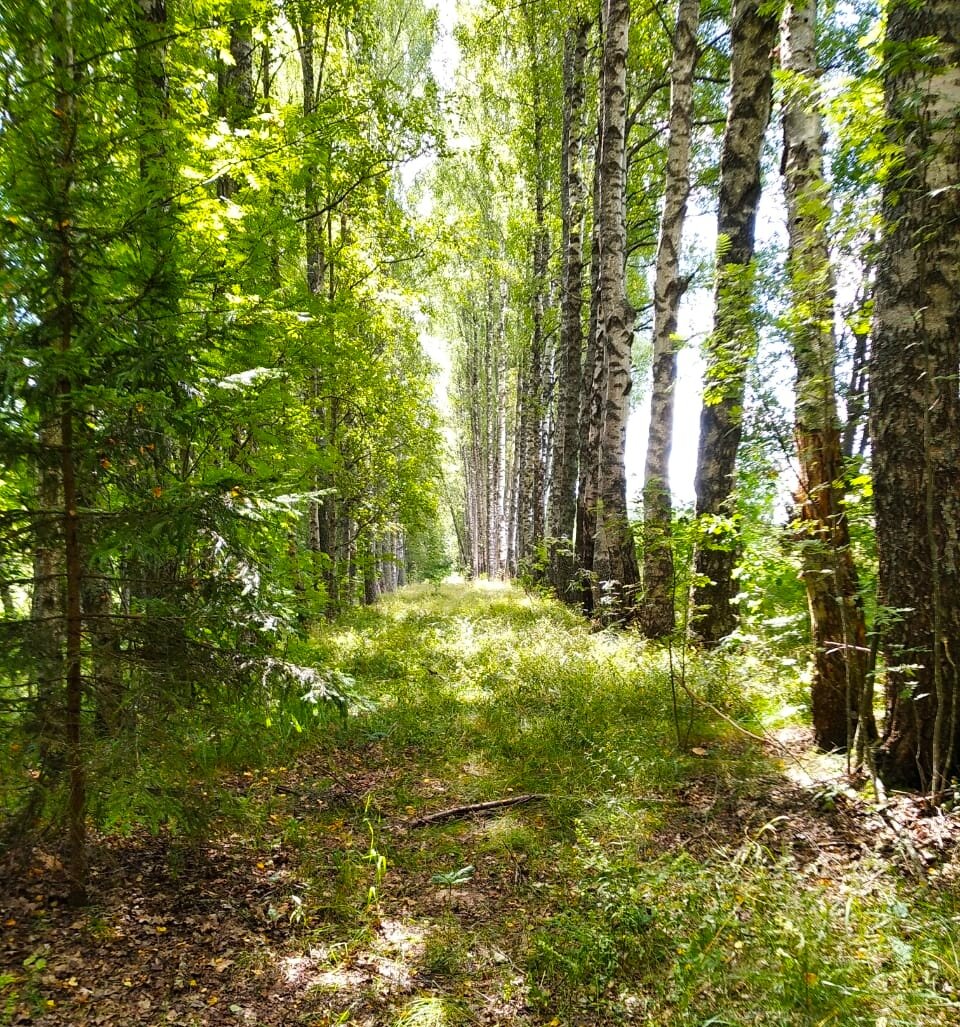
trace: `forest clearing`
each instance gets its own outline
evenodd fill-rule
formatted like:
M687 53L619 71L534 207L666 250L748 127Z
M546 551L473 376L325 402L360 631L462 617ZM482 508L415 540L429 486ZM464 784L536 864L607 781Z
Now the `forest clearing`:
M355 680L356 704L346 719L296 702L241 740L231 765L156 797L155 831L131 830L95 838L91 907L76 911L65 904L69 883L53 846L33 850L19 889L3 888L0 1003L5 1023L43 1025L440 1025L763 1024L927 1025L955 1023L960 1004L959 823L904 795L877 807L844 786L843 760L810 755L808 731L782 712L794 702L773 665L731 654L689 663L675 722L668 659L635 636L593 630L559 604L500 584L418 586L319 632L314 653ZM539 800L421 824L430 813L533 793Z

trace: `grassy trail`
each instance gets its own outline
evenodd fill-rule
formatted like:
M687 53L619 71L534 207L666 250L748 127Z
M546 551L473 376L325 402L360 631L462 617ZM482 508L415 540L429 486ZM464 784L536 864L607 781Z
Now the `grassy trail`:
M882 819L845 791L799 783L785 760L680 693L675 707L668 657L628 636L597 632L557 605L504 586L424 585L322 630L312 652L317 664L350 675L363 702L346 721L291 719L287 748L222 779L223 828L217 842L137 836L104 840L94 872L101 905L79 916L49 900L42 862L33 886L43 902L22 894L6 913L14 923L0 966L0 1022L37 1024L346 1025L381 1027L650 1024L659 1025L940 1025L960 1019L960 940L955 863L942 845L923 869L910 865L926 836L914 829L913 855L903 853ZM745 658L713 656L686 667L686 687L726 715L762 732L761 668ZM418 827L416 819L436 811L531 793L545 799Z

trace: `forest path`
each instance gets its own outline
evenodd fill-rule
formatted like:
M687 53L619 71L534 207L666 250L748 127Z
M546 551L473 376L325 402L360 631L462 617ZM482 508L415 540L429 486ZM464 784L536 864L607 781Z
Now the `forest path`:
M597 631L557 604L496 583L422 585L321 629L313 650L318 665L349 674L362 701L346 722L318 717L316 731L288 732L301 745L221 778L216 801L222 811L219 832L191 841L182 831L99 838L92 873L96 906L72 912L57 900L62 875L54 854L35 851L27 886L4 898L0 970L0 1022L62 1027L85 1024L439 1027L446 1025L569 1025L746 1023L773 1024L949 1023L960 986L960 940L948 824L910 833L925 883L877 816L840 788L813 788L790 779L789 767L725 722L683 704L678 745L667 655L628 635ZM686 684L730 717L745 718L759 731L746 685L759 669L740 654L691 662ZM432 812L536 792L544 799L418 826L416 820Z

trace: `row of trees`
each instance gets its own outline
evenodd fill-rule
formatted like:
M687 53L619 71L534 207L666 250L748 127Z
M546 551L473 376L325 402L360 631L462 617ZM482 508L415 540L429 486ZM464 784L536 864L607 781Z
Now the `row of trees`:
M957 240L954 133L960 105L951 82L958 66L956 16L949 4L893 0L866 50L859 43L881 14L869 3L830 4L825 17L814 1L733 0L729 8L678 0L669 20L661 7L622 0L563 5L537 0L509 12L492 3L477 4L459 39L464 52L460 152L439 175L448 223L469 236L446 290L458 337L454 390L465 485L462 555L475 574L529 573L606 620L635 622L651 638L669 637L691 601L693 634L716 645L738 626L745 485L737 479L745 428L758 413L758 394L747 389L759 349L783 343L793 359L794 521L791 531L807 595L814 653L813 718L818 744L876 755L886 778L943 791L960 758L955 641L958 495L956 294L951 279ZM692 573L678 564L668 469L672 441L680 304L689 287L713 289L713 319L705 344ZM853 450L864 419L866 372L880 582L869 632L845 499L861 467ZM651 407L640 522L628 516L623 453L631 383L648 377ZM716 210L717 255L710 272L684 256L685 213L692 197ZM780 187L784 198L786 253L773 241L758 252L755 225L762 190ZM884 654L888 715L879 739L872 708L878 654ZM861 280L848 298L837 300L837 270ZM851 372L848 390L837 386L841 359Z
M287 643L311 618L394 587L434 553L439 434L426 360L420 348L411 267L422 254L398 178L403 164L438 144L438 102L429 67L435 15L416 2L336 0L115 0L46 0L0 7L0 60L6 85L0 103L0 273L5 322L0 357L0 639L0 802L16 835L66 808L74 899L83 899L86 814L107 809L112 781L141 776L160 782L159 757L214 733L220 707L242 699L252 708L272 701L266 684L336 697L336 684L312 677L283 656Z

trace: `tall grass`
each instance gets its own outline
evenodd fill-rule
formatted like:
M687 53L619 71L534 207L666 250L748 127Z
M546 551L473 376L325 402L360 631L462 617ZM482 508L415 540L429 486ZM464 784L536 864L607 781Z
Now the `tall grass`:
M676 658L629 633L593 632L582 620L551 601L496 585L422 587L328 631L318 641L319 656L353 675L376 709L353 723L353 740L378 739L381 758L409 768L411 779L397 781L397 798L409 811L530 791L551 797L545 814L518 814L501 827L466 833L456 825L425 832L416 853L397 853L400 873L475 861L486 853L524 863L539 883L535 916L512 938L498 937L525 971L528 1004L547 1022L565 1024L799 1024L927 1025L951 1023L960 1013L960 912L950 890L905 881L880 857L827 862L814 874L792 855L777 822L743 831L729 812L736 795L762 805L762 793L781 778L782 768L731 722L744 722L754 735L795 685L777 659L764 660L760 649L687 657L685 688L677 692ZM714 815L729 817L716 825L684 804L690 788L720 796ZM465 979L479 971L462 952L455 965ZM442 783L443 796L425 792L416 782L426 777ZM444 954L460 950L450 941L448 922Z

